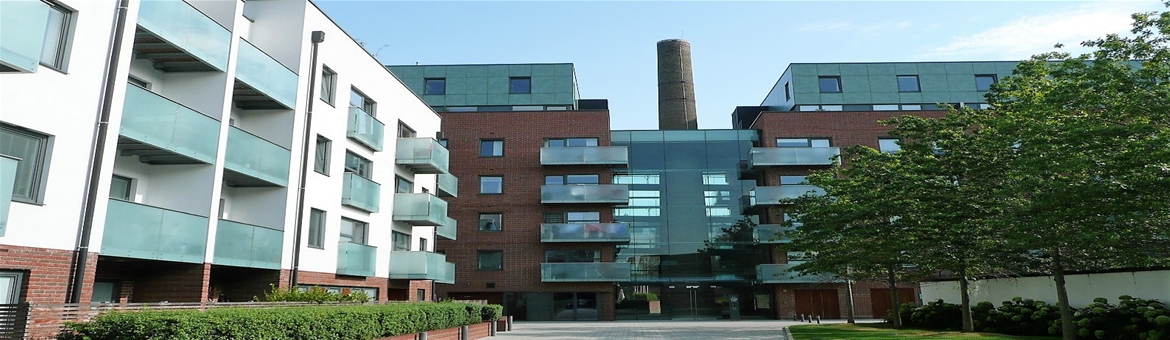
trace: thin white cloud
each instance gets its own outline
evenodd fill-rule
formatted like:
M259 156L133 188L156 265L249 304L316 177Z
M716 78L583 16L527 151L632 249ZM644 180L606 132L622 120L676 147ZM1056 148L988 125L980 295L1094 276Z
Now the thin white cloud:
M1078 6L1072 9L1021 18L974 34L955 37L946 45L928 49L922 56L927 57L940 57L965 56L969 58L992 57L1006 59L1024 59L1034 54L1053 50L1054 45L1061 43L1065 45L1065 50L1071 52L1083 51L1077 48L1082 41L1098 38L1113 33L1127 33L1130 27L1132 13L1150 10L1149 3L1131 2L1100 2Z

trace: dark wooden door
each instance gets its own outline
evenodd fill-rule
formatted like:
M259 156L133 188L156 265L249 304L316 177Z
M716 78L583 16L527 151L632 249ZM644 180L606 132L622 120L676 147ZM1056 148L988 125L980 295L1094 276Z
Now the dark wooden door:
M823 319L840 319L840 308L838 294L837 290L833 289L794 289L795 299L795 308L796 314L819 316Z
M874 318L884 318L889 310L891 310L889 294L889 289L885 288L875 288L870 290L870 297ZM917 298L914 294L913 289L909 288L898 288L898 294L899 306L906 303L916 303Z

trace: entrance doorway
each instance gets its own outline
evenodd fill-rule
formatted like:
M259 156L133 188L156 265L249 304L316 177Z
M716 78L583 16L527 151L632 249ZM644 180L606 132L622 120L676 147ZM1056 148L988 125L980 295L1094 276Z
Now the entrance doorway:
M599 317L597 296L599 294L592 292L571 292L567 293L553 293L554 311L553 320L560 321L596 321Z
M840 319L840 307L837 289L794 289L795 299L795 312L799 315L804 315L819 316L823 319Z
M889 310L898 308L903 304L917 302L917 298L914 294L913 289L909 288L898 288L898 306L890 307L889 288L875 288L870 290L870 297L872 308L874 318L885 318Z

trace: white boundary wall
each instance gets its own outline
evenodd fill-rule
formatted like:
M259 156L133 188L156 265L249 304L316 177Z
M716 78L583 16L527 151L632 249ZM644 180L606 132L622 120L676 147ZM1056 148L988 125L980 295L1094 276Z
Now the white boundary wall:
M1170 303L1170 270L1066 275L1066 282L1070 305L1075 308L1083 307L1091 303L1094 298L1101 297L1108 299L1110 303L1116 304L1119 296L1124 295L1146 299L1156 299L1165 303ZM1057 300L1055 284L1051 276L992 279L973 281L971 285L971 303L987 301L999 306L1001 302L1010 300L1014 297L1030 298L1055 304ZM959 281L945 281L943 282L925 282L921 284L923 303L941 299L949 303L960 304Z

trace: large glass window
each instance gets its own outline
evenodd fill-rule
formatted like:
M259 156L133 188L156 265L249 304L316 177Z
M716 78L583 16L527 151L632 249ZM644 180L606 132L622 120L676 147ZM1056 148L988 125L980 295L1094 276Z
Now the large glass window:
M531 93L531 77L509 77L509 93L514 94L526 94Z
M347 242L359 244L366 244L367 240L368 224L364 222L359 221L346 218L342 218L340 233L340 242Z
M337 73L328 67L323 65L322 70L322 75L320 92L320 99L330 105L334 105L336 96L337 78Z
M900 151L900 139L896 138L879 138L879 150L882 152L895 152Z
M601 260L600 252L595 250L547 250L545 253L545 262L548 263L584 262L600 262Z
M503 270L503 250L479 250L477 253L477 269L482 270Z
M58 4L50 3L50 8L44 40L40 64L59 70L65 70L71 42L71 34L70 30L72 23L74 12Z
M109 197L112 198L128 201L132 201L133 191L133 186L132 188L133 181L131 178L115 175L113 175L112 178Z
M393 247L393 251L410 251L411 240L411 236L407 234L395 231L393 231L392 234Z
M480 151L479 155L482 157L502 157L504 154L504 140L481 140L480 145Z
M574 185L599 184L599 175L593 174L591 175L549 175L545 176L545 185Z
M780 178L780 185L802 185L807 184L806 180L806 176L802 175L781 175Z
M395 190L396 193L413 193L413 183L405 178L396 175Z
M331 149L331 141L323 136L318 135L316 141L316 145L314 165L314 171L325 175L329 175L329 168Z
M363 93L356 88L351 88L350 106L359 108L371 116L376 116L376 102L371 99Z
M323 249L324 247L324 232L326 224L326 212L318 209L311 209L309 220L308 246L312 248Z
M429 78L424 80L424 95L445 95L445 78Z
M841 87L840 76L820 76L819 79L819 88L821 93L838 93L842 92Z
M497 232L502 230L502 213L479 213L479 225L478 230L480 231Z
M32 203L38 203L42 201L42 193L45 170L50 155L49 144L49 136L14 126L0 123L0 154L19 159L19 163L16 170L11 200Z
M975 75L976 87L977 91L988 91L992 84L996 83L997 79L997 76L993 74L984 74L980 75Z
M598 146L598 138L560 138L558 139L550 139L546 140L546 146L551 147L569 147L592 146Z
M920 92L920 88L919 79L917 75L899 75L897 77L899 92Z
M351 151L347 151L346 155L345 172L351 172L368 179L372 176L372 163L369 159L359 156Z
M416 137L417 134L416 131L411 128L403 122L399 121L398 126L398 131L397 138L411 138Z
M503 188L503 176L480 176L480 194L502 194Z
M830 138L777 138L777 147L783 148L806 147L831 147Z

